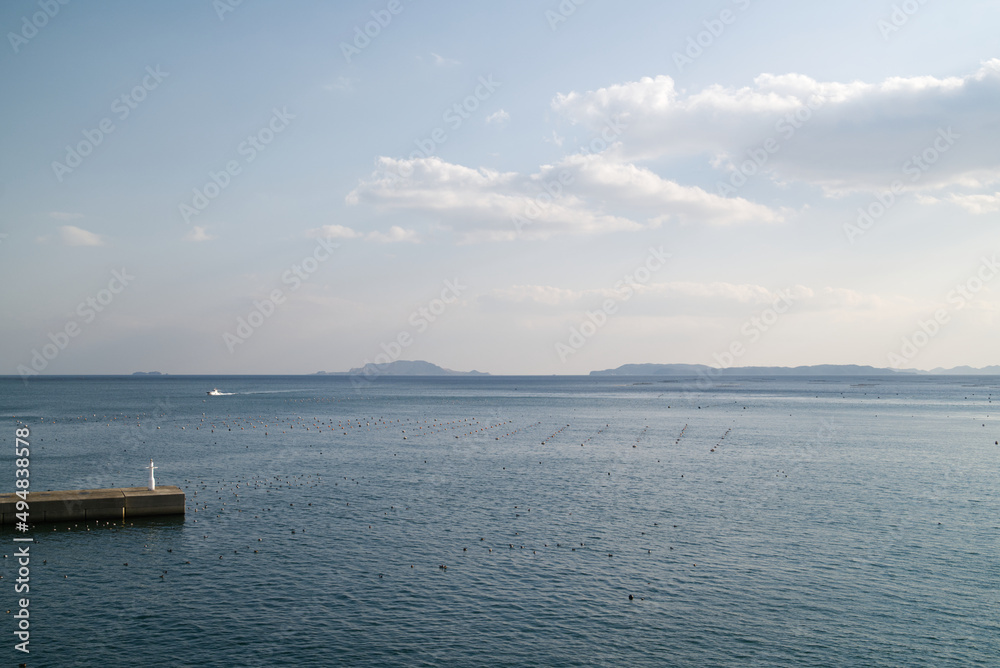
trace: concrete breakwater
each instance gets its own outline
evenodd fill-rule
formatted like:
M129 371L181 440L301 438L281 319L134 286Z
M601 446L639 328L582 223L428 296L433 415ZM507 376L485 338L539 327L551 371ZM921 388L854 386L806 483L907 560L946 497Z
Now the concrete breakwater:
M177 486L157 486L155 490L139 487L60 491L30 492L27 496L29 524L51 522L105 519L122 519L134 517L172 515L185 515L185 493ZM21 500L16 494L0 494L0 525L9 525L17 522L17 502Z

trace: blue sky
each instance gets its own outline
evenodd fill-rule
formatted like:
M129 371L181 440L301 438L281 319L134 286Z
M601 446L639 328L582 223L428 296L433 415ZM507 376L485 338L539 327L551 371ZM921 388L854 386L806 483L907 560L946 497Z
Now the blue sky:
M851 363L920 368L997 364L995 336L1000 319L997 218L1000 213L1000 50L996 39L1000 2L624 2L262 2L16 2L0 7L0 65L5 91L0 178L0 271L3 275L2 373L308 373L394 359L425 359L450 368L505 373L581 373L638 361L745 365Z

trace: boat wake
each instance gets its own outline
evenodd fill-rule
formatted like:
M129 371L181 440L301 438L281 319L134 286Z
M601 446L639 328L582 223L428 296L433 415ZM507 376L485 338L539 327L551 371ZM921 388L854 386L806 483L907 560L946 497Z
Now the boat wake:
M264 394L287 393L299 392L303 390L297 389L290 389L286 390L269 390L251 391L233 394L244 394L248 395L253 394Z
M231 392L223 392L217 389L213 389L212 391L207 392L207 395L212 396L227 396L246 395L269 394L280 393L297 392L301 390L284 390L262 391Z

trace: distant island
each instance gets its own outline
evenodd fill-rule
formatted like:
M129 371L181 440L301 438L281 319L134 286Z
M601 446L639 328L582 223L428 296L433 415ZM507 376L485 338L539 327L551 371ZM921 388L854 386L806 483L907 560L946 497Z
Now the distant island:
M152 371L146 372L139 371L131 373L134 376L156 376L169 375L167 374L156 371Z
M994 365L986 367L980 368L975 368L967 366L960 366L947 369L939 367L929 371L916 371L916 373L922 373L938 375L1000 375L1000 365ZM916 370L907 370L911 372Z
M424 361L413 361L400 360L383 364L369 363L362 367L353 368L346 372L330 372L320 371L313 375L361 375L366 377L385 376L489 376L489 373L476 371L462 372L444 368L432 363Z
M942 375L1000 375L1000 366L991 366L980 369L964 366L949 369L939 368L929 371L910 369L879 368L870 366L852 365L819 365L788 367L766 367L762 366L721 368L698 364L665 364L645 363L623 365L617 368L590 372L590 376L689 376L706 374L728 376L863 376L904 374L909 375L921 374Z

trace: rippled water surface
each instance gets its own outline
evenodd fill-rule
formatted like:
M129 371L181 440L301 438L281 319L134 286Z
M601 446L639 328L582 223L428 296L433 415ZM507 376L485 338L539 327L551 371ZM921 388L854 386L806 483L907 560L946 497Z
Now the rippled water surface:
M3 422L0 488L13 490L13 440L18 420L30 425L32 490L143 485L148 459L156 460L158 484L181 486L187 495L186 517L110 524L35 525L31 570L31 666L634 665L931 666L1000 665L1000 445L1000 379L990 377L726 379L696 392L694 381L609 378L383 378L358 389L346 377L98 378L0 379ZM2 609L15 608L13 530L3 527ZM6 616L3 655L11 666L27 659L13 649L13 619ZM213 386L229 395L209 398Z

